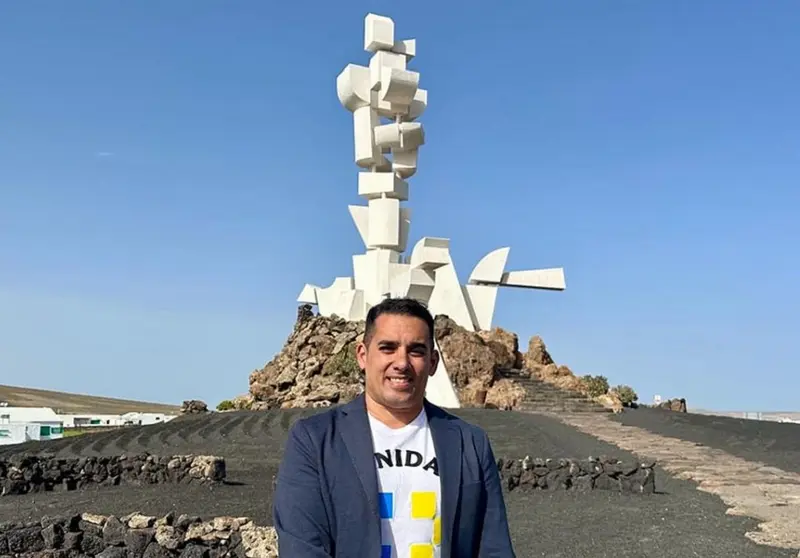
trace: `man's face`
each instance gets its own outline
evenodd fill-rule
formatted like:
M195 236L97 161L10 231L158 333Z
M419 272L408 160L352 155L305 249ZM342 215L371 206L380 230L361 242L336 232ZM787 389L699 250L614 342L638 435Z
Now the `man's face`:
M430 343L428 326L424 320L413 316L390 314L382 314L375 320L373 333L368 346L361 342L357 348L357 357L359 365L365 372L366 393L372 400L386 408L400 410L421 407L425 392L428 377L435 373L439 358L438 353Z

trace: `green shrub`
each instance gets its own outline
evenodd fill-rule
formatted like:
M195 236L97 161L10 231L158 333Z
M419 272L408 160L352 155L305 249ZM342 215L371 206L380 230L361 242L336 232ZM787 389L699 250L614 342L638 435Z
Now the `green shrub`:
M603 376L596 376L586 375L582 377L582 381L587 392L591 397L595 397L606 394L609 389L609 384L607 378Z
M638 400L638 396L634 390L630 386L624 385L620 385L614 388L614 389L620 398L623 406L630 407L634 405Z
M227 399L222 401L218 404L216 408L218 411L222 411L233 410L235 407L232 401Z
M362 373L357 361L355 354L355 344L351 343L345 347L326 361L323 367L323 374L346 378L358 378Z

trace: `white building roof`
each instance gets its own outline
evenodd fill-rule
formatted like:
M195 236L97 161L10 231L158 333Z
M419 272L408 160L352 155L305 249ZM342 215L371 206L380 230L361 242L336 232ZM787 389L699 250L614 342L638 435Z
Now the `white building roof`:
M52 408L46 407L9 407L0 407L0 417L3 421L8 414L8 421L13 422L62 422L62 419L55 412Z

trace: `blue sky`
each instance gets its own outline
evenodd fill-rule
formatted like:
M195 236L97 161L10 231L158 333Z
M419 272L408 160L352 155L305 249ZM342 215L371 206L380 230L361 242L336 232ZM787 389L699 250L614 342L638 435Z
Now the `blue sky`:
M800 265L796 247L800 239L800 76L796 71L800 40L800 4L794 1L707 0L453 3L393 2L280 3L259 1L143 0L5 3L0 25L0 382L157 401L202 398L212 403L247 391L249 373L271 359L291 331L299 292L306 281L327 286L337 275L351 275L351 255L364 250L346 207L358 202L351 115L337 102L334 78L347 63L368 63L363 47L363 16L370 11L394 17L398 38L417 38L418 55L413 64L430 96L418 174L411 179L412 243L423 236L446 236L462 282L483 254L510 245L509 269L565 266L566 292L502 290L494 323L518 333L524 347L532 334L541 334L556 360L580 374L600 374L635 387L641 398L685 396L690 405L720 409L799 410Z

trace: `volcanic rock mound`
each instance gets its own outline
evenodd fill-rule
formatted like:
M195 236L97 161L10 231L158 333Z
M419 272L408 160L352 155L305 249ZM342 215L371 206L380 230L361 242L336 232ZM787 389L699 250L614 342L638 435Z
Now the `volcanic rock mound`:
M355 357L355 345L363 339L365 323L348 321L337 317L314 316L306 306L301 306L294 328L281 351L262 369L251 372L249 394L235 399L233 403L236 408L247 408L259 410L277 408L322 407L348 402L364 391L364 379ZM499 369L517 366L522 360L516 335L499 328L477 333L468 331L446 316L440 315L435 318L435 333L446 368L464 406L472 406L514 409L525 397L525 390L510 380L501 378Z

